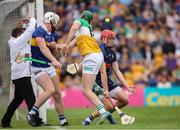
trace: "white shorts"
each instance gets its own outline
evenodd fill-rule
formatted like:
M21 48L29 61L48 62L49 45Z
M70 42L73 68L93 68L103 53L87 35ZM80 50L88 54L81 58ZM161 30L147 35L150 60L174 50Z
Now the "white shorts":
M82 68L82 73L91 74L95 74L97 75L103 62L104 62L104 58L102 52L98 53L94 53L85 55L85 56L82 63L83 69Z
M120 91L122 91L122 88L118 86L116 87L109 92L110 97L112 97L112 98L116 96L116 94Z
M33 79L36 80L38 77L39 76L44 73L48 74L51 78L52 77L56 76L56 72L54 67L52 66L51 66L47 68L43 68L35 67L31 66L31 71Z

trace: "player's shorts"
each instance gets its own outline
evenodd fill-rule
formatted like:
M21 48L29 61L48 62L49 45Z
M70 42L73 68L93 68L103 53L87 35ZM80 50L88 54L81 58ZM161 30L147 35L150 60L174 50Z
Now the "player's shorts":
M98 53L93 53L85 55L82 63L83 68L82 73L87 74L95 74L97 75L104 60L104 58L102 52Z
M115 97L115 96L118 92L122 91L122 88L120 86L116 86L115 88L110 91L109 92L110 97L113 97L111 98Z
M49 77L53 77L56 76L56 71L54 67L52 66L51 66L47 68L42 68L31 66L31 70L32 76L34 79L35 80L39 77L37 76L41 76L40 75L45 73L49 75Z

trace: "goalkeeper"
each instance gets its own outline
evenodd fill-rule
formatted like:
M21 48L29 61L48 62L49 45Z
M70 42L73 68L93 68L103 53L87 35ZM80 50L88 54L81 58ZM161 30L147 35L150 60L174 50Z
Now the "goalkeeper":
M122 74L119 69L117 60L116 59L116 55L113 49L112 50L113 40L115 37L115 33L109 30L104 30L101 34L101 39L103 43L100 46L104 56L104 61L106 64L106 72L108 76L110 75L111 71L113 71L117 78L122 84L122 85L126 87L130 93L134 93L134 88L128 85ZM117 105L120 109L128 104L128 97L122 89L121 87L120 87L108 77L108 84L110 97L111 97L117 101L116 107ZM102 100L102 101L105 105L109 111L113 112L114 110L114 108L109 103L106 98L105 98L101 95L103 95L102 85L101 73L99 72L96 79L96 83L93 88L93 90ZM135 118L133 117L128 116L123 113L120 114L122 124L130 124L134 122ZM84 126L85 125L89 125L93 119L99 116L99 112L97 111L93 113L83 121ZM109 120L111 124L112 124L116 123L112 119L107 119Z

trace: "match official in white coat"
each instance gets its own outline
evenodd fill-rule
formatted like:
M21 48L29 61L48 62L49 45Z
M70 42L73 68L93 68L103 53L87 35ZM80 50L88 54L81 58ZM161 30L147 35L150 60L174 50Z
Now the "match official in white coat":
M21 103L22 103L24 99L27 105L29 111L30 110L31 110L35 102L35 96L33 90L33 88L31 82L30 68L30 64L31 63L27 62L16 63L16 59L17 55L24 55L31 52L30 50L30 46L28 43L35 29L36 25L36 19L34 18L30 18L30 17L26 19L27 28L19 27L17 27L12 30L11 37L8 43L10 50L11 73L11 79L13 83L15 86L14 98L13 99L9 105L6 112L3 117L1 121L1 127L5 128L6 127L11 127L11 119L14 113Z

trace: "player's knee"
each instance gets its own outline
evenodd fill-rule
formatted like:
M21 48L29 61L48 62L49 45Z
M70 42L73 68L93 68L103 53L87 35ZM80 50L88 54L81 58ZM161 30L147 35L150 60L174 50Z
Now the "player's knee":
M124 98L126 99L123 99L122 103L124 106L128 105L129 101L128 98Z
M60 92L54 92L53 95L54 100L59 102L60 101L62 100L62 97Z
M53 95L54 92L55 94L55 89L56 88L52 87L50 88L47 90L46 91L50 94L48 95Z

